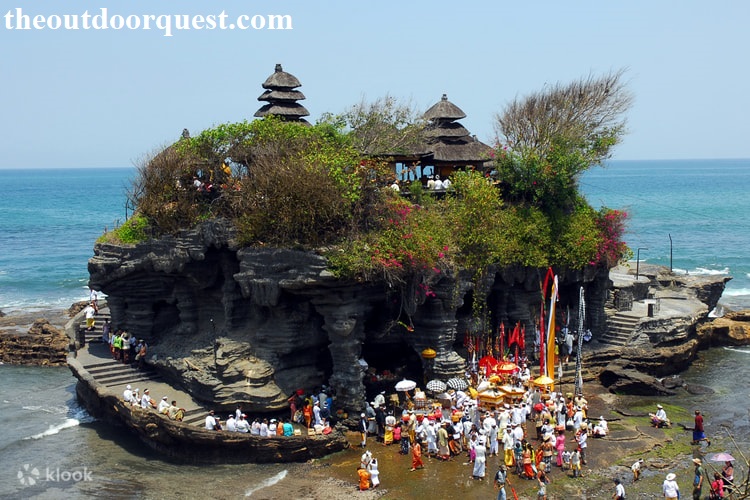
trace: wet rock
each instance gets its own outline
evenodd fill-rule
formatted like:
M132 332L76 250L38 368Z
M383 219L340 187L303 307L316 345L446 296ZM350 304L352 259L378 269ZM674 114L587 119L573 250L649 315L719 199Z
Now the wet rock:
M674 391L665 387L660 380L654 377L643 373L626 364L618 363L611 363L602 371L599 377L600 381L609 391L613 393L635 395L675 395Z

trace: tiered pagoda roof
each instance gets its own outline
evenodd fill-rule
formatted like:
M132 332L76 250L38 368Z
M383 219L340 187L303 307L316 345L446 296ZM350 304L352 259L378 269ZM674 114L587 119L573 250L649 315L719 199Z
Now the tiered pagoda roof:
M489 159L489 153L492 148L478 140L461 124L455 121L466 117L465 113L457 106L448 100L447 95L443 94L441 100L426 111L423 117L430 122L425 129L425 149L429 152L428 165L430 159L437 163L459 165L480 165Z
M297 102L306 98L300 90L294 90L302 85L297 78L289 73L283 71L281 64L276 64L274 73L270 75L262 85L265 90L258 100L268 102L253 115L256 117L264 117L270 115L277 116L284 120L291 121L299 121L305 123L309 123L302 117L309 116L309 111L302 105Z

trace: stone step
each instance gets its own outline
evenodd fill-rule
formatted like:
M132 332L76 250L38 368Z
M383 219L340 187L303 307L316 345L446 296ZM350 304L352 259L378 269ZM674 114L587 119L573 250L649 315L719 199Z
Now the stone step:
M131 384L137 382L146 382L151 381L156 382L160 381L162 377L157 374L148 375L146 374L137 373L133 375L125 375L118 377L105 380L99 379L95 379L100 383L108 387L118 386L127 383Z

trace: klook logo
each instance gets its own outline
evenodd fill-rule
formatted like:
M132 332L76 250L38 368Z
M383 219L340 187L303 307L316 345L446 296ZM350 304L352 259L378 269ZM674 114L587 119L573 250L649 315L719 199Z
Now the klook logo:
M93 474L85 465L82 470L68 471L70 470L62 470L58 467L53 469L46 467L44 477L41 476L39 469L29 464L24 464L18 472L17 476L21 484L25 486L31 486L40 481L55 482L70 482L93 481Z
M22 468L18 471L17 476L21 484L25 486L35 485L40 475L39 470L35 467L33 467L29 464L24 464Z

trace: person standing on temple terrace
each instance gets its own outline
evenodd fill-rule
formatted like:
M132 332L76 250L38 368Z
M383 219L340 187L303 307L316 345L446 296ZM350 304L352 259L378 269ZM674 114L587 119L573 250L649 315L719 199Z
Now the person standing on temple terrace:
M106 318L102 326L102 342L106 344L110 344L111 338L111 326L110 322L108 318Z
M692 444L695 445L700 443L700 441L706 441L709 447L711 443L710 440L706 437L704 429L704 420L700 410L695 410L695 414L693 435L693 439Z
M249 433L250 431L250 426L246 418L246 414L241 414L239 418L237 419L236 426L237 431L243 433Z
M319 425L322 423L320 412L320 402L319 400L314 403L313 408L313 424L314 426Z
M214 415L214 411L210 410L205 420L205 426L206 430L218 430L217 427L217 423Z
M700 500L702 491L704 471L702 466L702 462L700 458L694 458L693 462L695 465L694 473L693 488L692 495L694 500Z
M587 444L588 430L588 426L586 422L582 422L579 431L576 432L575 438L577 442L581 457L581 463L586 466L587 463L586 458Z
M538 500L547 500L546 485L550 482L547 476L544 472L540 470L537 475L538 487L539 487L537 496Z
M95 306L90 302L84 309L84 314L86 322L86 331L93 331L95 326L95 317L97 312Z
M92 288L90 288L90 292L89 301L96 310L98 311L98 295L96 291Z
M230 414L227 419L225 426L227 430L228 431L232 432L236 432L237 430L235 416L234 414Z
M620 479L616 478L614 479L615 487L615 492L612 496L613 500L625 500L625 490L624 486L620 480Z
M663 492L665 500L678 500L680 495L679 488L675 480L677 476L673 473L668 473L663 484Z
M292 424L288 418L283 420L285 421L284 422L282 426L282 431L283 435L287 437L295 435L294 434L294 429Z

